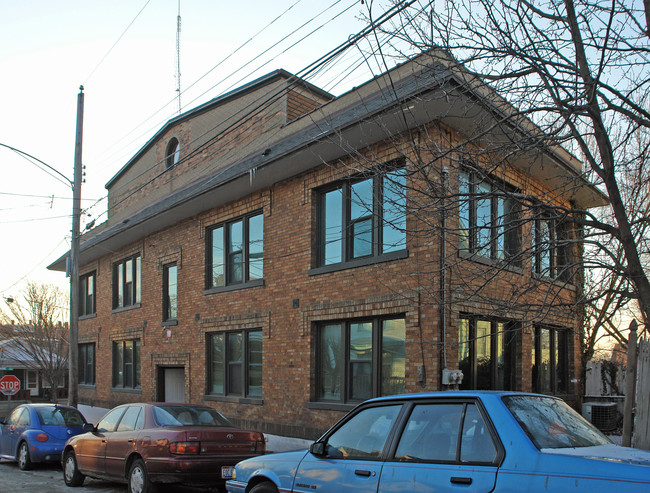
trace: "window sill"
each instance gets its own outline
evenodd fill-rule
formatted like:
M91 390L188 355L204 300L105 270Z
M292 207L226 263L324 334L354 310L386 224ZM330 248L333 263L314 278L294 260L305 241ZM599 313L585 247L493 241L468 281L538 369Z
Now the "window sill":
M558 287L575 291L577 290L576 285L569 282L535 273L532 274L533 278L538 281L543 282L554 285Z
M313 401L307 403L307 408L317 410L328 410L348 412L358 405L360 402L350 403L340 403L321 401Z
M176 326L178 325L178 320L176 319L169 319L171 320L166 320L161 322L161 326L163 327Z
M225 286L215 287L204 290L203 294L206 295L232 291L256 287L264 286L264 279L259 279L243 283L233 284Z
M139 303L131 305L124 307L120 307L112 309L111 313L114 314L128 311L136 309L139 309L141 306L142 305Z
M204 400L208 401L223 402L227 402L239 404L260 405L264 404L263 398L242 397L238 396L226 396L206 394L204 396Z
M93 319L97 317L97 314L95 313L91 313L93 314L81 315L80 315L78 320L81 321L91 319Z
M407 249L401 250L376 256L363 258L345 262L312 268L308 271L308 275L312 276L366 266L386 262L408 258L409 253Z
M460 258L488 266L493 267L497 267L509 271L520 274L524 274L524 269L520 266L510 262L507 260L498 260L486 257L480 256L480 255L459 250L458 255Z
M78 385L80 389L96 390L96 384L80 383Z
M111 387L111 392L119 393L142 394L142 390L140 387L136 388Z

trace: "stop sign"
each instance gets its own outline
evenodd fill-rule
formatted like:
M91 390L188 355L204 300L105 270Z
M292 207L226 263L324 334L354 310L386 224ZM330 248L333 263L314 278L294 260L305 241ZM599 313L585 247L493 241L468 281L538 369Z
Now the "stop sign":
M12 375L4 375L0 380L0 391L5 395L13 395L17 393L20 389L20 380L16 376Z

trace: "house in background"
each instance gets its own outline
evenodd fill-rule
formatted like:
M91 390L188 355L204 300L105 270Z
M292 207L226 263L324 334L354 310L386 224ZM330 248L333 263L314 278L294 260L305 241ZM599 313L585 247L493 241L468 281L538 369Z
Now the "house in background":
M483 85L453 67L446 56L423 54L336 98L280 69L168 121L108 183L108 220L85 234L81 240L79 358L79 402L105 407L132 401L184 401L215 406L239 425L283 435L312 438L361 401L372 396L460 387L536 391L559 395L577 405L580 399L580 314L576 308L581 289L580 232L556 211L562 208L586 209L604 204L603 196L582 178L581 163L563 149L525 150L502 159L504 146L519 134L537 131L529 121L515 127L495 124L509 107ZM65 257L49 268L64 271Z
M45 374L48 370L43 368L41 361L29 349L29 343L17 336L0 340L0 373L0 377L7 375L14 375L21 381L21 390L16 394L11 399L20 400L38 401L42 400L49 401L52 394L51 386ZM56 389L56 398L67 398L68 374L66 369L61 375L60 382ZM40 354L47 354L45 348Z

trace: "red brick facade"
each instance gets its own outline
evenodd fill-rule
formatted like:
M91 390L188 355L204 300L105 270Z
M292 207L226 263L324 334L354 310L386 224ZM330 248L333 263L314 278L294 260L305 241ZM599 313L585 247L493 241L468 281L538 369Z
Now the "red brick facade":
M457 235L447 236L447 300L444 332L441 328L441 236L420 234L429 217L432 231L439 231L440 217L433 206L430 212L407 216L406 253L396 259L343 268L317 271L318 190L344 177L401 158L410 171L419 163L427 163L426 171L408 175L409 200L413 200L427 188L426 180L439 184L443 166L449 170L450 188L458 187L458 167L414 141L442 142L460 138L460 133L441 123L434 123L348 152L350 156L325 162L169 224L96 256L81 267L81 274L96 272L96 314L81 318L78 342L96 344L95 385L80 386L79 402L108 407L128 401L153 401L161 398L161 368L174 367L184 371L186 401L214 406L239 424L269 432L310 438L334 423L355 401L336 403L319 400L317 393L317 329L322 322L358 320L390 316L404 317L405 330L404 391L409 392L442 390L441 372L446 361L448 368L459 368L459 318L462 313L488 317L496 310L488 298L506 300L514 297L538 305L552 292L559 310L546 310L543 322L549 326L569 328L569 377L574 381L579 374L579 313L566 311L579 295L576 286L529 290L534 281L532 260L525 260L518 269L504 270L492 278L493 267L459 255ZM219 290L206 289L206 236L211 226L260 210L264 220L264 272L262 284ZM262 332L262 398L208 393L209 361L207 343L210 334L259 328ZM146 196L161 197L183 188L174 186L174 176L204 167L196 176L198 181L208 179L227 149L220 152L200 151L162 179L154 179L143 173L139 183L129 169L111 185L120 191L112 196L112 203L122 201L108 227L156 202ZM126 308L113 309L113 263L137 253L141 258L141 302ZM134 339L140 341L140 385L128 390L113 387L113 342ZM514 386L518 390L533 391L531 363L534 324L528 321L517 326ZM178 269L178 316L172 324L162 322L163 265L175 262ZM518 168L500 167L500 176L526 194L544 198L548 185ZM163 166L165 149L172 135L187 144L193 123L191 119L166 128L147 148ZM311 111L325 99L292 92L284 120L298 117L297 110ZM236 145L251 145L263 132L258 124L239 128ZM501 311L498 317L513 320L530 320L519 306L506 313ZM449 231L458 231L457 213L447 218ZM567 398L574 401L579 387L571 382ZM531 239L530 225L521 227L521 237ZM470 291L489 293L489 297L467 296ZM251 189L256 178L253 169L249 174ZM267 145L261 144L256 154L263 153ZM183 187L194 182L184 179ZM93 239L92 230L85 241Z

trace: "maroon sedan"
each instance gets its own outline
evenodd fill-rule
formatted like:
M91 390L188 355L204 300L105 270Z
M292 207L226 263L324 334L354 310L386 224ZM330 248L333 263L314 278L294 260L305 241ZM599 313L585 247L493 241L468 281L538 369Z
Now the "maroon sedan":
M85 433L67 440L62 456L63 473L65 482L68 486L79 486L83 483L85 476L116 481L127 481L129 493L145 493L152 488L152 483L209 484L225 490L225 480L231 479L235 463L247 458L265 453L265 438L262 433L237 429L222 415L210 407L163 403L137 403L118 406L107 413L96 426L88 424L84 426Z

